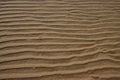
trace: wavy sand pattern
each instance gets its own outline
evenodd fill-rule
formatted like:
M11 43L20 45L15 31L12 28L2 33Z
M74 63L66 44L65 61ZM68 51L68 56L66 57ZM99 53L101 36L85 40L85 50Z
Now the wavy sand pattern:
M0 80L120 80L120 0L0 0Z

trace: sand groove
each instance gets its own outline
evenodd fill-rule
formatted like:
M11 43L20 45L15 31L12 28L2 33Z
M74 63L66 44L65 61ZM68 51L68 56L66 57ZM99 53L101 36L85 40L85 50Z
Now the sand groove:
M120 78L120 0L0 0L0 80L119 80Z

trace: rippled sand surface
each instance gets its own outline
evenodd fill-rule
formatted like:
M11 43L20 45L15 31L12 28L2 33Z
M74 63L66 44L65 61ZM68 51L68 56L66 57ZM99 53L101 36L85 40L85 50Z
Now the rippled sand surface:
M120 80L120 0L0 0L0 80Z

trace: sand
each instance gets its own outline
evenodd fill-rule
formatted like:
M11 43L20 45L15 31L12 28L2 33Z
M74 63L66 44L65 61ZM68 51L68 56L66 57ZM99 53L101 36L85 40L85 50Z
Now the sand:
M0 0L0 80L120 80L120 0Z

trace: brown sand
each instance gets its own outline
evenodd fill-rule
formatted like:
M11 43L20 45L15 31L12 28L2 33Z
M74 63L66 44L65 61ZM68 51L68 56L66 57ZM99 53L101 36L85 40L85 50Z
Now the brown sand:
M120 80L120 0L0 0L0 80Z

